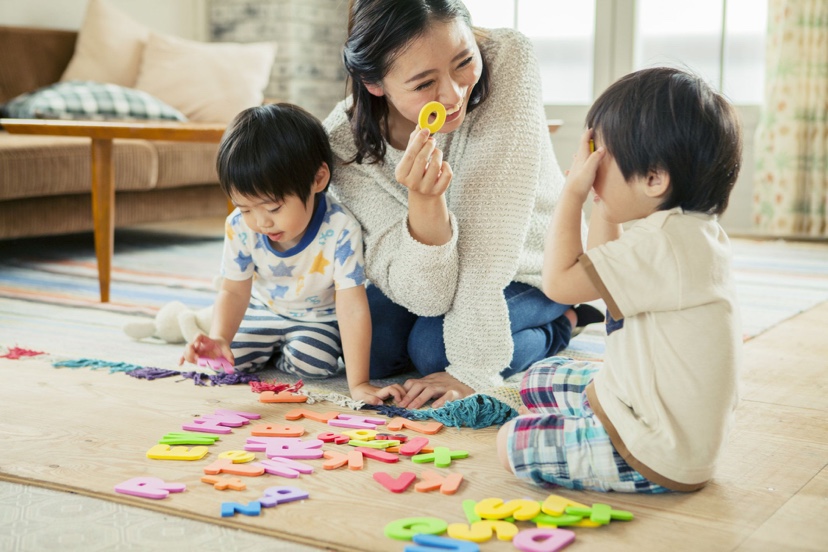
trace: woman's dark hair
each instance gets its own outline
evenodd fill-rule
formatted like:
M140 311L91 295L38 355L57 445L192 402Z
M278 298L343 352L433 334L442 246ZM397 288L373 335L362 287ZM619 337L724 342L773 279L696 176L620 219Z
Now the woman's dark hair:
M601 95L588 112L586 122L600 138L607 150L614 158L627 182L634 177L643 177L653 170L663 170L669 174L671 185L667 196L659 208L663 210L680 207L686 210L711 214L722 214L727 207L730 194L739 174L742 150L741 126L733 106L699 77L678 69L661 67L637 71L618 80Z
M268 197L278 201L290 196L296 196L306 203L310 196L315 175L324 162L333 171L333 155L327 134L319 120L299 106L282 103L249 108L239 113L229 125L220 142L216 165L221 188L229 198L233 192L246 197Z
M348 37L343 50L343 61L354 102L347 112L355 139L357 153L350 162L363 162L376 163L384 160L386 149L385 138L388 134L388 99L370 94L364 84L379 84L386 75L394 61L410 42L423 35L434 21L449 22L459 17L472 29L471 17L465 5L459 0L351 0L349 8ZM467 110L471 111L483 102L488 95L490 79L484 57L481 77L472 90Z

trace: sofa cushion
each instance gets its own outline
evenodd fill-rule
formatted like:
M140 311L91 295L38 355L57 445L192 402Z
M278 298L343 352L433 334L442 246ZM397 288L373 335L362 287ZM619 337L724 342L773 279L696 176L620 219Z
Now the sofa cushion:
M89 81L69 81L54 84L14 98L0 109L4 116L14 118L81 119L154 119L186 121L186 117L179 111L158 99L145 92L112 84L107 84Z
M61 78L62 81L75 80L87 80L110 83L133 88L136 81L139 67L145 44L150 30L104 0L90 0L78 36L74 54Z
M269 82L276 51L276 43L204 43L151 33L145 48L135 88L148 92L183 112L191 121L227 123L241 110L261 104L264 96L263 92Z
M6 132L0 132L0 200L90 192L91 180L91 163L90 140L82 137L60 137L10 134ZM158 166L157 152L150 142L142 140L115 140L113 147L114 178L117 190L143 190L154 188L157 182Z

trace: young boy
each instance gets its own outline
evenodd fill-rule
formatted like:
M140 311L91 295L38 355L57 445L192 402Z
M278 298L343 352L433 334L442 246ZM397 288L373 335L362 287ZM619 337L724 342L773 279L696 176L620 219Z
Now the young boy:
M740 168L741 130L733 107L698 78L676 69L659 68L637 71L617 81L595 102L587 116L587 126L548 231L543 273L545 294L557 302L573 304L602 298L609 309L604 366L555 357L531 366L521 383L522 415L503 426L498 436L499 456L508 470L539 485L558 485L576 489L652 493L699 490L711 477L736 407L741 344L737 304L730 272L730 241L716 219L725 209ZM594 195L586 252L582 250L580 213L591 189ZM623 223L631 223L622 234Z
M379 389L369 383L369 361L371 322L365 288L362 235L360 225L341 204L325 194L330 179L333 157L328 138L320 122L297 105L277 104L250 108L237 115L224 134L218 150L217 167L221 188L237 208L227 217L222 269L223 281L215 305L209 337L201 334L186 346L183 360L195 362L198 356L224 357L235 364L236 370L249 371L260 369L276 354L276 368L306 378L324 378L337 374L339 355L343 353L351 398L375 405L392 395L399 401L406 392L398 384Z

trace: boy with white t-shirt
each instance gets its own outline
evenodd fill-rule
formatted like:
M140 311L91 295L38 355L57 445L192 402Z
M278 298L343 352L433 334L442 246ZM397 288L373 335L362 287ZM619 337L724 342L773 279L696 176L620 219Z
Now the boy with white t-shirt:
M521 384L522 415L502 427L498 436L499 457L510 471L537 484L592 490L654 493L697 490L708 483L731 424L737 401L742 337L731 271L729 239L716 219L725 209L740 168L741 130L733 107L699 78L677 69L657 68L638 71L615 82L595 103L587 116L587 126L548 231L543 275L545 293L555 301L573 304L603 298L608 308L606 355L603 365L556 357L539 362L528 370ZM585 253L582 248L580 213L591 189L595 193Z
M240 371L258 370L273 358L278 369L306 378L326 378L337 374L339 354L343 354L351 398L375 405L392 396L399 400L406 393L399 384L378 388L369 383L371 321L365 289L362 233L360 225L342 205L325 193L330 179L333 156L327 135L319 120L301 108L290 104L271 104L243 110L230 124L218 148L217 171L222 189L236 208L226 219L221 288L215 304L209 336L199 335L187 346L182 360L194 362L200 357L228 359Z

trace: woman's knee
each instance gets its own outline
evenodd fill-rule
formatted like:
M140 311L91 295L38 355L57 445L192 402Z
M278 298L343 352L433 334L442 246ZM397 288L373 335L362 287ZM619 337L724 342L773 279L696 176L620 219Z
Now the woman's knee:
M408 340L407 351L417 371L424 376L433 373L445 371L448 364L445 348L443 333L443 317L422 317L415 323Z

